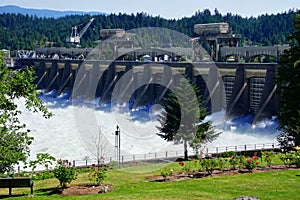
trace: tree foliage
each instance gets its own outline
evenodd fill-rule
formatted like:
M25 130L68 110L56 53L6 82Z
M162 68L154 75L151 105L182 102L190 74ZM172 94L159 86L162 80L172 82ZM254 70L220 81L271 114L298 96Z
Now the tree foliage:
M22 72L9 70L5 65L3 53L0 53L0 153L0 173L6 172L12 169L12 165L21 161L25 162L29 152L29 146L34 139L27 134L31 131L26 129L26 125L21 123L19 119L21 112L15 100L24 99L25 105L27 109L33 112L41 111L46 118L50 117L51 115L41 101L37 96L36 85L33 84L34 78L33 73L35 72L30 68L25 68Z
M188 157L187 148L188 144L192 147L197 150L201 147L201 144L214 140L220 133L216 133L214 128L211 123L211 121L203 121L207 115L206 108L203 107L203 103L200 98L200 97L196 95L198 93L196 88L192 86L185 78L181 78L178 85L164 100L164 111L160 114L159 119L160 124L161 124L158 128L160 132L158 134L159 136L168 141L172 141L176 144L184 144L184 148L185 158L187 161Z
M193 16L180 19L165 19L159 16L152 16L146 13L126 14L96 15L94 21L83 36L81 43L81 47L92 47L96 45L94 41L99 40L99 29L120 28L127 30L144 27L157 27L166 28L177 31L192 37L194 36L193 28L195 24L205 23L228 22L231 26L234 33L242 34L244 42L261 45L267 45L282 44L286 43L286 37L294 31L291 21L294 19L296 12L292 10L282 13L274 15L262 15L258 17L245 18L238 15L234 15L230 13L223 15L216 9L213 14L208 9L201 11L197 11ZM72 26L78 25L78 29L81 30L91 17L90 15L75 15L62 17L57 19L49 18L39 18L35 16L16 14L0 14L0 49L17 50L25 49L30 50L41 47L62 46L69 46L65 43L66 37L71 35Z
M284 136L285 137L291 136L296 138L296 142L299 146L300 142L300 86L300 11L296 16L294 23L295 32L289 37L291 48L285 52L281 57L280 63L280 67L278 69L278 73L277 80L278 90L281 96L280 105L279 122L280 120L280 128L284 133L280 137Z

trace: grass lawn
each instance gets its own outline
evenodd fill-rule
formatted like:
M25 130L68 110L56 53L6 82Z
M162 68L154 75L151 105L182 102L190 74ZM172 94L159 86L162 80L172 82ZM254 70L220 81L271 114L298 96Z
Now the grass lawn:
M64 197L56 195L49 195L49 192L59 184L56 179L52 179L34 182L34 199L100 199L163 199L198 199L209 200L226 199L230 200L240 196L255 196L263 200L281 199L282 200L300 200L300 170L279 170L268 172L251 173L226 176L219 176L170 182L158 182L147 179L147 176L160 175L161 165L155 165L151 166L143 166L127 168L124 170L108 170L107 177L103 183L113 185L115 191L103 194L68 197ZM87 173L79 174L77 181L72 182L72 184L89 183ZM13 189L13 194L29 194L29 188ZM0 189L0 195L8 194L8 189ZM27 199L28 195L20 197L12 197L6 199ZM174 163L167 167L173 167L178 169L178 164Z

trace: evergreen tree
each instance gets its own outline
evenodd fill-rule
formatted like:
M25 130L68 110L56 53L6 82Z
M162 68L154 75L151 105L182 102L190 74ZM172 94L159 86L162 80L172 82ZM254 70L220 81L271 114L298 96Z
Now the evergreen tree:
M146 13L126 14L121 14L101 15L93 16L95 20L82 38L82 47L93 47L97 44L93 42L99 39L99 30L110 28L121 28L128 30L144 27L159 27L171 29L193 37L194 33L193 28L195 24L205 23L228 22L232 28L233 32L242 35L244 41L251 41L255 44L261 45L276 44L282 44L286 43L286 37L294 31L291 21L294 17L296 12L292 10L288 12L282 13L275 15L262 15L256 18L252 17L248 18L244 18L240 16L229 13L222 16L216 8L213 14L208 9L201 11L197 11L193 16L180 19L165 19L158 16L154 17ZM17 50L23 49L30 50L41 47L54 46L66 46L65 39L70 35L72 26L79 25L89 20L92 16L88 15L74 15L62 17L57 19L51 18L39 18L35 16L16 14L0 14L0 49Z
M197 97L197 89L190 84L185 78L181 78L178 85L165 99L164 107L164 111L160 114L159 119L161 126L157 127L160 131L158 134L159 136L168 141L172 141L176 144L184 144L184 159L187 160L188 158L188 153L187 149L189 145L197 151L203 143L211 141L217 137L221 133L216 133L210 121L204 122L203 120L207 115L206 108L203 108L203 103L199 97Z
M295 31L289 38L291 42L291 47L289 50L285 51L281 58L280 62L280 66L278 70L277 80L278 90L281 96L280 105L280 110L279 116L280 128L284 134L279 136L279 141L281 137L286 137L290 136L295 137L296 141L296 145L300 144L300 88L300 11L296 16L294 23Z

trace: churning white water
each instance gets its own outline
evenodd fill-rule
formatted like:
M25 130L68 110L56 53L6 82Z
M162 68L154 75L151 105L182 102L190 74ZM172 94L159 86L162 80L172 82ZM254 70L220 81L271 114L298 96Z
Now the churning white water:
M159 124L155 117L155 109L149 109L131 110L131 112L122 112L122 104L111 109L109 105L96 108L93 102L84 103L80 100L75 104L70 100L67 93L55 98L55 94L49 93L41 96L49 110L54 114L50 119L44 119L40 113L33 113L26 111L22 100L18 100L18 104L23 111L21 118L23 122L27 124L27 128L31 129L30 135L34 137L34 141L31 146L31 154L29 159L34 159L37 153L48 153L58 158L77 160L83 160L87 158L94 159L95 155L94 148L97 134L98 136L100 131L106 139L104 156L116 159L115 154L115 135L116 125L120 126L121 136L121 155L126 156L141 154L181 151L183 150L183 146L164 141L164 140L155 134L159 131L156 128ZM277 125L275 121L267 121L259 123L255 126L250 125L248 117L244 117L228 123L224 123L224 112L219 112L207 117L207 120L212 120L218 131L222 131L221 135L213 142L204 146L210 148L230 146L252 144L273 143L278 133L276 129ZM96 119L97 124L89 125L89 121L92 121L93 116L86 116L79 121L74 118L80 110L86 110L90 109ZM87 128L83 131L79 127L84 125ZM93 126L98 128L94 128L88 129Z

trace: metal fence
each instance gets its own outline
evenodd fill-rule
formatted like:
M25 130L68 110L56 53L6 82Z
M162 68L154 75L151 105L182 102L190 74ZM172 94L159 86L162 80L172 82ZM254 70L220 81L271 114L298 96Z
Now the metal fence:
M174 161L179 158L184 158L184 151L182 150L180 151L170 151L150 153L144 154L122 155L120 157L120 163L117 161L116 157L108 157L104 159L104 163L106 164L114 162L116 164L120 164L124 164L132 162L154 162L152 163L159 162L170 162ZM223 152L227 152L231 151L236 152L252 151L259 150L266 151L271 150L280 149L279 144L275 143L266 143L264 144L249 144L232 146L216 147L209 147L201 149L201 153L206 155L211 154L218 154ZM94 164L100 164L94 159L87 159L83 160L73 160L71 161L74 167L78 167L80 168L92 166ZM17 172L24 171L28 171L32 169L26 168L25 169L21 162L20 165L14 167ZM41 171L46 170L41 166L37 166L36 171ZM195 151L189 151L188 153L190 156L195 155Z
M208 147L201 150L202 153L207 155L208 154L218 154L223 152L227 152L231 151L236 152L249 151L262 150L271 150L280 149L280 148L279 144L275 143L267 143L265 144L249 144L232 146L216 147ZM184 156L184 152L183 150L181 151L169 151L152 153L142 154L125 155L121 155L120 162L121 163L140 161L147 161L164 160L175 161L176 159ZM85 160L73 160L73 165L79 167L87 167L92 165L93 164L97 164L97 160L94 160L89 159ZM105 158L104 163L109 163L114 161L117 162L117 159L113 157L107 157L109 158ZM193 151L189 151L189 155L193 155L196 153Z

